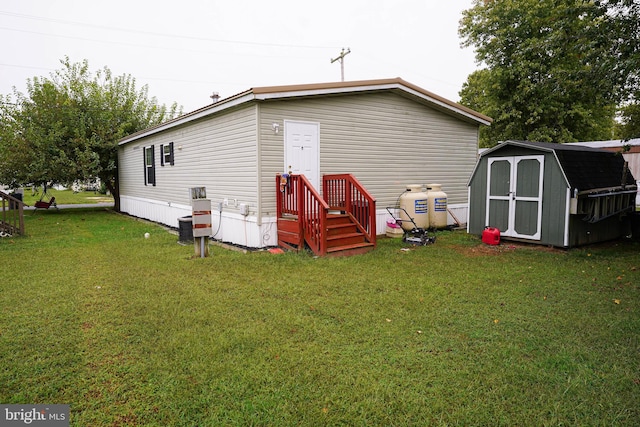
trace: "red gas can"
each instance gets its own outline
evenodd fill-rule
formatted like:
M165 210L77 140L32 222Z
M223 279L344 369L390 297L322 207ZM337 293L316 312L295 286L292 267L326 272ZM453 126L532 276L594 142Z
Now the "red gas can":
M492 227L486 227L483 232L482 235L482 241L487 244L492 245L498 245L500 242L500 230L496 228Z

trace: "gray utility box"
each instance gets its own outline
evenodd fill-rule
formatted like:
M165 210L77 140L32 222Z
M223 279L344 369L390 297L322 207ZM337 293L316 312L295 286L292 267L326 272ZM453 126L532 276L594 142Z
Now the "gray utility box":
M206 187L193 187L189 189L192 208L192 215L191 219L192 223L192 229L193 237L211 237L212 231L211 200L206 198Z
M212 232L211 200L207 199L194 199L192 202L192 221L193 237L207 237L211 236Z

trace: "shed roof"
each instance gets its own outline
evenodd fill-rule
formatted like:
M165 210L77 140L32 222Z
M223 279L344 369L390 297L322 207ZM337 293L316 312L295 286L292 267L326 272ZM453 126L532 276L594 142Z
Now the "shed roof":
M625 172L624 159L621 155L600 149L570 144L521 141L507 141L482 153L483 157L500 149L507 145L518 146L553 153L562 169L570 188L576 189L580 192L585 191L616 188L627 185L636 185L635 181L630 171Z
M464 120L478 124L488 125L492 122L491 118L469 108L444 98L410 83L400 78L387 79L295 85L256 87L216 102L158 125L148 128L125 137L119 141L120 145L199 119L247 102L285 99L290 98L303 98L315 96L325 96L386 91L391 91L398 94Z

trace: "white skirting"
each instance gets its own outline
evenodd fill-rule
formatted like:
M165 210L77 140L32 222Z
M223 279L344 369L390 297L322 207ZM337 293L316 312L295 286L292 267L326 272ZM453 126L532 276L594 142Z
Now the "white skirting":
M212 237L217 240L250 248L261 248L277 246L277 224L276 217L263 217L259 226L256 216L243 216L235 213L219 212L214 209L212 213ZM178 229L178 219L192 214L191 206L155 200L125 196L121 196L120 203L121 211L136 217L142 218ZM384 235L386 231L386 222L391 218L386 209L378 209L376 215L376 230L378 235ZM466 223L468 215L468 205L461 204L447 206L462 223ZM448 214L448 222L451 226L456 221Z
M225 242L251 248L260 248L277 246L277 226L275 217L262 217L262 225L257 225L257 216L243 216L235 213L219 212L214 209L212 213L212 238ZM126 196L121 196L120 201L121 212L137 217L142 218L178 229L178 218L192 215L191 206L160 201Z

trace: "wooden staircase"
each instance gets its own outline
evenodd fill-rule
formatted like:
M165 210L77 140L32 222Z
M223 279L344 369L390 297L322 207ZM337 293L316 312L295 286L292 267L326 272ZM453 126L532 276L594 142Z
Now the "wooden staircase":
M327 219L326 233L327 235L327 255L339 255L343 256L360 254L365 253L371 250L375 247L375 243L368 242L365 234L358 229L356 221L346 214L328 214Z
M348 256L366 253L376 247L375 219L375 201L351 175L332 175L323 177L323 191L325 199L321 198L303 175L291 175L284 179L278 174L278 245L289 250L299 251L307 247L320 256Z

